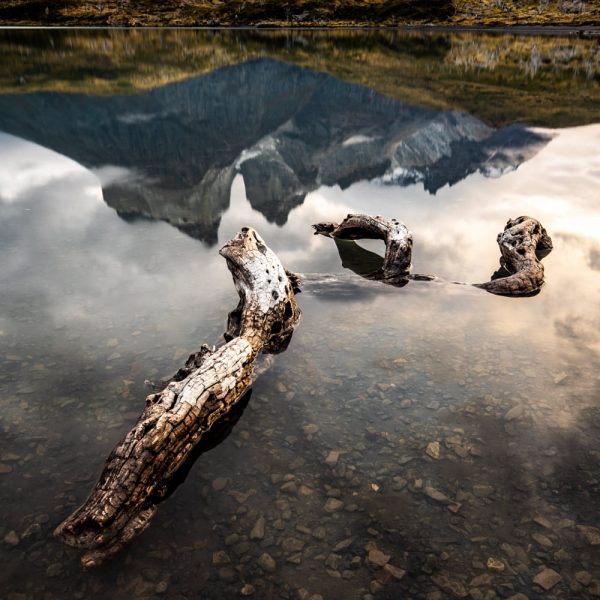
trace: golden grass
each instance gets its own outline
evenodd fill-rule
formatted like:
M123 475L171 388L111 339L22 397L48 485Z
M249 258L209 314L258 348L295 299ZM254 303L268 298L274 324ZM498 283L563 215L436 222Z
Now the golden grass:
M467 25L562 24L592 25L600 23L600 8L595 0L297 0L164 0L160 2L153 0L3 0L0 9L0 24L19 25L204 26L266 25L279 26L316 26L395 25L411 23L459 24Z
M202 74L249 59L266 56L324 72L349 82L366 85L386 95L417 105L471 112L492 126L518 121L551 126L575 125L597 121L600 113L600 49L595 41L569 38L468 34L403 34L392 31L360 32L221 31L139 30L71 30L4 31L0 33L0 92L63 91L97 94L134 93Z

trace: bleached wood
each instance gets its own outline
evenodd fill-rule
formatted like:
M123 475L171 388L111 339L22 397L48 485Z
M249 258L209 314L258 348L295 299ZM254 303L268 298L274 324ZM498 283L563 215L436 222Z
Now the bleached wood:
M380 239L385 242L386 250L381 268L365 277L378 280L395 279L407 276L411 269L412 249L413 240L412 234L402 222L394 218L390 219L380 216L373 217L365 214L349 214L340 224L330 223L320 223L313 225L316 234L324 235L329 237L348 240L365 239Z
M255 359L260 352L276 353L286 348L300 315L295 299L295 278L288 275L277 257L252 228L243 228L241 232L220 250L232 274L240 299L238 307L230 314L225 344L216 350L203 346L198 353L191 355L186 364L159 392L148 396L145 407L136 425L115 448L108 458L100 479L85 503L56 528L55 535L67 544L88 550L80 561L87 568L101 564L147 527L156 511L156 505L169 494L175 477L199 443L236 405L246 394L253 380Z
M503 232L499 233L497 239L501 254L500 263L507 276L494 278L488 282L474 285L494 294L509 296L526 296L538 294L544 282L544 267L541 261L553 248L551 238L538 220L527 216L522 216L515 219L509 219Z

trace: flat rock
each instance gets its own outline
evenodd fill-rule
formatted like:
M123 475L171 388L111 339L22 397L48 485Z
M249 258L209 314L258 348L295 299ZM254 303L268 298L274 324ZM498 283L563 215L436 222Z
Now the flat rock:
M343 508L344 505L343 502L336 498L328 498L324 506L324 510L327 512L334 512L339 510Z
M265 535L265 524L266 524L264 516L260 516L257 520L252 529L250 533L250 539L262 540Z
M330 451L325 459L325 463L329 466L334 467L337 463L339 459L340 453L337 451L334 450Z
M487 568L492 571L497 572L502 572L506 569L504 562L497 558L493 557L489 557L487 561Z
M351 537L340 541L333 547L333 551L335 552L339 552L351 546L354 541L355 537Z
M367 559L369 563L373 564L380 567L384 567L389 561L391 557L390 555L387 555L378 549L373 549L369 551Z
M544 528L548 529L552 529L552 523L546 518L540 515L536 515L533 519L533 523L534 522Z
M14 530L7 533L4 537L4 542L10 546L14 546L18 545L20 541L19 537L15 531Z
M591 526L578 525L577 528L584 536L589 544L595 546L600 544L600 529L595 527Z
M494 488L492 485L482 484L478 484L473 486L472 490L474 495L478 497L486 497L490 495L494 492Z
M212 564L216 566L220 566L228 564L232 561L226 552L221 550L222 551L217 551L213 553L212 558Z
M265 571L269 573L272 573L276 571L276 562L269 554L265 552L265 553L261 554L256 563Z
M433 441L428 444L425 450L426 454L432 458L437 460L441 458L441 447L439 442Z
M473 578L470 583L470 587L490 586L493 582L494 576L490 574L485 573L480 575Z
M552 569L545 568L537 574L533 580L533 582L541 587L545 590L548 591L561 581L562 579L561 575Z
M577 582L586 587L590 584L592 580L592 576L589 572L584 570L580 570L575 573L574 576Z
M432 577L432 581L445 592L456 598L466 598L468 595L467 589L462 582L449 576L447 573L440 573Z
M388 563L388 564L384 565L383 570L385 573L390 575L393 579L398 580L402 579L406 573L406 571Z
M304 548L305 542L297 538L289 537L283 540L281 544L282 549L287 553L296 553L300 551Z
M534 533L533 535L532 533L532 538L540 545L546 548L551 548L553 545L552 541L546 536L538 533Z
M511 421L517 419L522 416L524 410L522 405L516 405L505 413L504 418L507 421Z
M438 490L430 486L425 486L424 493L430 498L440 503L447 504L451 503L451 500L445 494Z

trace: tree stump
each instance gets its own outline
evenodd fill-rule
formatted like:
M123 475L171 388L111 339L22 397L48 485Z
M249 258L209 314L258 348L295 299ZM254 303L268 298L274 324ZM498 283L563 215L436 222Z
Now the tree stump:
M147 397L145 407L137 423L111 453L98 482L86 502L56 528L55 535L66 544L88 550L80 560L85 568L98 565L121 550L124 545L146 528L156 511L156 504L168 496L175 480L196 448L235 408L247 394L254 378L254 362L260 352L278 353L287 347L300 314L295 298L296 278L285 271L278 258L253 229L244 227L239 234L221 248L220 253L226 260L240 298L238 306L229 316L225 344L217 349L204 346L189 358L185 366L161 386L162 390Z

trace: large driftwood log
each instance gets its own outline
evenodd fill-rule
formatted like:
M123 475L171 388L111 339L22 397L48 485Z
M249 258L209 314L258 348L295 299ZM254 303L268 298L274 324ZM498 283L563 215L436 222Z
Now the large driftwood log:
M194 450L236 407L246 397L254 376L254 362L260 352L276 353L286 348L300 315L295 299L296 279L286 272L279 260L252 228L243 228L237 236L220 249L220 253L226 260L240 298L238 306L229 316L225 344L216 350L205 346L189 358L184 368L179 370L160 392L147 396L145 407L137 423L111 453L98 482L86 502L56 528L55 535L67 544L88 550L81 560L84 567L96 566L115 554L129 541L147 527L156 510L156 504L169 495L173 483L181 473Z
M553 249L551 238L538 220L527 216L522 216L515 219L508 220L503 232L499 233L497 239L501 254L500 263L502 268L494 274L489 282L474 285L494 294L508 296L529 296L538 294L544 282L544 269L541 259Z
M316 233L334 238L343 265L365 279L379 281L399 287L406 285L410 280L429 281L441 281L437 276L409 274L412 249L412 235L404 225L395 219L355 214L350 214L338 225L330 223L320 223L313 225ZM515 296L529 296L538 294L544 282L544 268L540 260L552 250L552 241L540 222L530 217L522 216L509 221L497 238L501 253L501 268L493 274L489 282L473 285L496 295ZM384 259L348 241L362 238L376 238L386 241L386 253ZM331 278L324 278L323 283L330 286L337 283ZM312 275L313 282L320 281Z
M413 240L412 234L403 223L395 219L390 219L379 216L373 217L362 214L349 214L340 224L328 223L320 223L313 225L315 235L319 234L331 237L338 240L375 239L384 240L386 247L383 262L380 267L369 273L360 273L364 277L374 280L390 281L405 280L411 269L412 249Z

